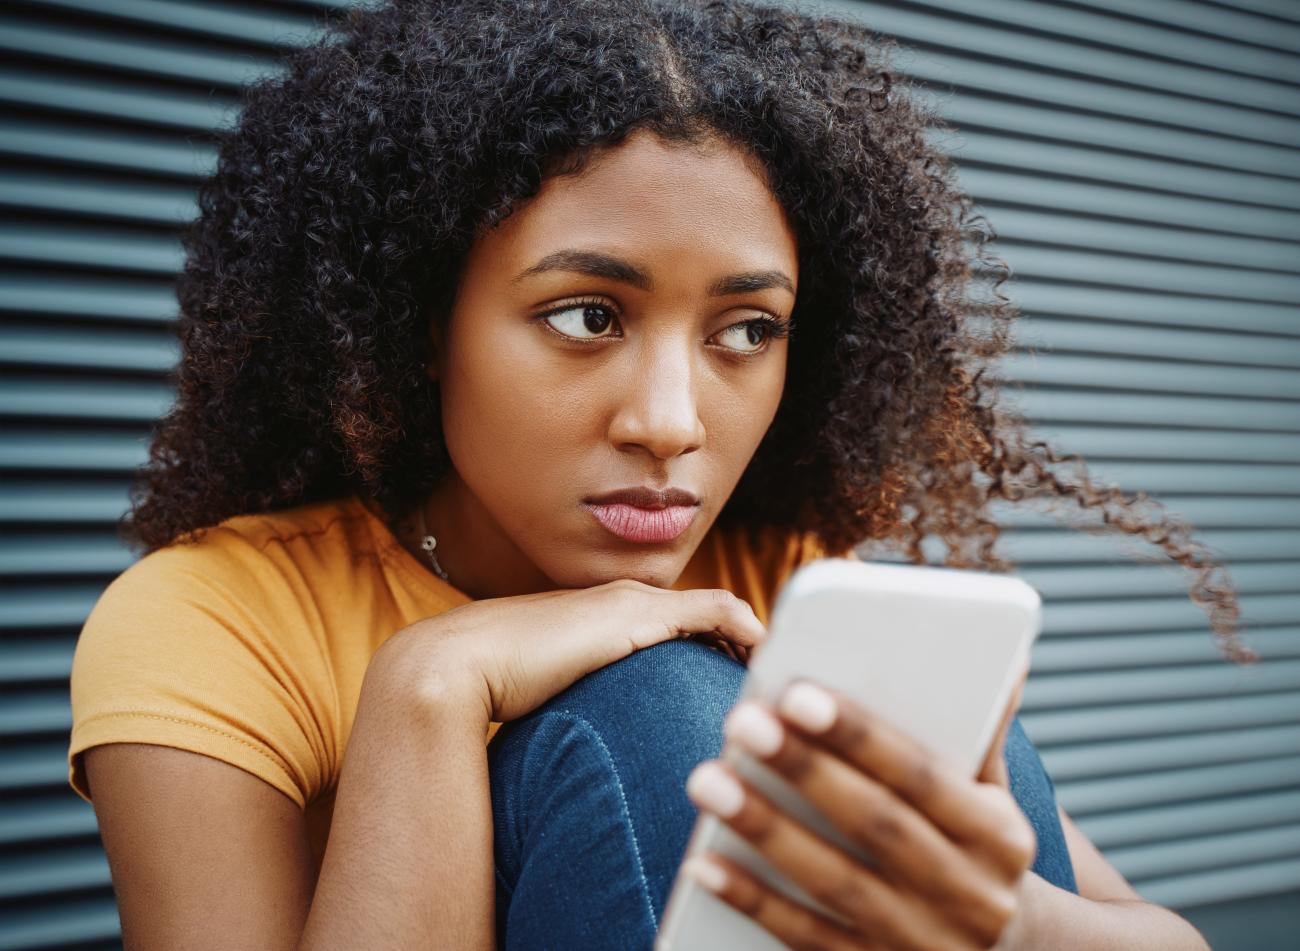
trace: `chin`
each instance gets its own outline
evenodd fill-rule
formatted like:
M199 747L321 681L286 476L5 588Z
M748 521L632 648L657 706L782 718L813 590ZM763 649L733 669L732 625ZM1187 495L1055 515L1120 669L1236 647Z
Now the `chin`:
M622 579L627 579L662 588L670 588L681 575L687 559L679 553L662 552L654 554L638 554L604 555L591 558L579 567L570 562L570 569L552 577L560 587L592 587Z

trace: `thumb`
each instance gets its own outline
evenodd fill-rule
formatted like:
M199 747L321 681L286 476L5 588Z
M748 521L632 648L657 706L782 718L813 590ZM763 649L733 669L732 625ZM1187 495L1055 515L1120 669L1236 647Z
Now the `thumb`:
M1004 710L1000 723L985 759L978 772L977 777L979 781L995 783L1009 789L1010 783L1004 756L1007 733L1014 717L1020 706L1028 673L1028 666L1022 672Z

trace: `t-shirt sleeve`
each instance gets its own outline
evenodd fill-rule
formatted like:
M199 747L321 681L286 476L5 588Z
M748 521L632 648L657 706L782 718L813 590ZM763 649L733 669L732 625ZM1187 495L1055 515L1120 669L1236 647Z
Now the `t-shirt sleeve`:
M335 721L330 691L319 686L326 673L319 643L313 643L310 619L298 607L291 583L270 565L258 565L256 548L237 541L213 539L214 529L202 542L169 546L146 555L113 580L95 604L84 625L75 650L71 676L72 729L68 753L69 783L84 800L92 801L81 754L95 745L122 742L155 744L209 755L260 777L303 807L320 792L334 749L327 725Z

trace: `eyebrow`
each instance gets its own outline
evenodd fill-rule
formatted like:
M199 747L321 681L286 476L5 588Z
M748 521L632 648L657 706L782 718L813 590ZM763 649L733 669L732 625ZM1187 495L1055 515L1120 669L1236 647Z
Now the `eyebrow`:
M516 283L532 275L555 270L569 271L621 282L646 291L653 290L653 282L647 273L624 259L601 252L577 249L564 249L550 253L512 279L510 283ZM711 296L723 296L776 288L795 294L793 282L784 272L773 268L729 275L714 282L708 290Z

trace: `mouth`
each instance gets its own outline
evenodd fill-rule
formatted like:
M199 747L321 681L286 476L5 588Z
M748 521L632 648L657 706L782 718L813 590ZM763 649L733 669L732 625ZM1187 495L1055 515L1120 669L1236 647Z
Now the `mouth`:
M659 543L673 540L686 531L700 508L698 504L670 505L657 508L646 508L624 502L600 503L584 502L583 506L610 532L628 541L646 543Z

